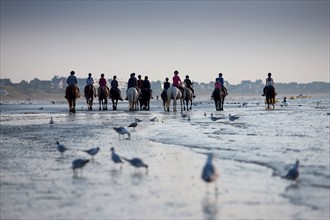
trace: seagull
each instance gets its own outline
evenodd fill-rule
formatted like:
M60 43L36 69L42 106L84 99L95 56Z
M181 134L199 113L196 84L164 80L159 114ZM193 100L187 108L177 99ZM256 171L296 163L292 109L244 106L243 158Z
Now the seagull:
M112 161L116 164L119 163L121 163L119 164L124 163L121 159L119 155L115 153L115 151L113 147L110 149L112 153L111 157ZM122 168L122 166L119 167Z
M216 121L222 119L221 117L217 117L213 116L213 113L209 114L211 115L210 118L212 121Z
M204 112L204 116L207 116L207 114L208 113Z
M69 149L67 148L63 145L59 143L59 141L56 142L57 146L57 150L61 153L62 158L63 157L63 153L67 150Z
M135 118L135 121L139 123L140 122L141 122L143 121L137 118Z
M98 147L96 148L92 148L88 150L82 150L82 151L87 153L88 154L92 157L93 160L94 158L94 156L99 152L100 148Z
M188 117L188 114L181 112L181 116L183 119Z
M296 160L296 162L291 168L285 176L282 177L290 180L297 180L297 179L299 175L299 169L298 171L299 165L299 160Z
M155 122L157 118L155 117L151 119L150 120L150 121Z
M207 159L202 172L202 176L201 176L203 180L207 183L215 182L219 177L220 176L216 168L212 163L214 156L212 153L209 153L207 157ZM215 189L217 192L217 188L215 184Z
M51 117L49 124L54 124L53 118Z
M81 169L82 172L82 168L91 160L87 159L77 159L73 161L72 164L72 168L75 175L75 170L77 169Z
M43 106L39 108L39 110L43 110Z
M127 127L133 127L135 129L136 126L137 128L138 122L136 121L132 123Z
M138 168L145 167L146 169L146 173L148 170L148 165L145 164L141 159L137 158L129 159L122 157L125 161L129 162L130 164L138 169Z
M234 121L240 117L233 115L229 114L228 118L229 118L230 121Z
M121 134L122 135L124 136L126 133L128 135L128 139L130 139L130 133L126 128L122 127L113 127L113 129L119 134L119 138Z

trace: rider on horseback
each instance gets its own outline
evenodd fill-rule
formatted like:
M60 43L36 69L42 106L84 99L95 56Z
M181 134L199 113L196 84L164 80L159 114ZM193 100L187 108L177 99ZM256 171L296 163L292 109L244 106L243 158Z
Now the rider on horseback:
M127 93L128 89L131 87L133 87L137 89L137 91L139 91L137 87L137 79L135 77L135 73L131 73L130 76L129 81L128 79L127 87L128 87L126 91L126 96L125 100L128 100Z
M96 92L94 87L93 86L93 85L95 82L93 78L91 72L90 74L89 72L88 77L86 80L86 85L84 90L84 94L86 98L88 93L88 92L91 87L93 89L93 93L96 98Z
M276 95L274 84L274 82L271 76L271 73L268 73L268 78L266 78L266 86L264 87L262 96L265 96L265 91L267 87L273 88Z
M166 77L165 81L163 85L163 88L166 92L167 90L170 86L171 86L169 80L170 79Z
M116 79L116 74L115 76L114 74L113 79L110 84L111 86L111 90L114 89L116 89L118 91L119 95L119 100L123 101L123 99L121 95L121 91L118 87L118 81ZM111 97L111 92L110 95Z
M222 89L222 90L225 94L226 97L228 94L227 90L224 86L224 78L222 76L224 75L221 73L219 73L219 76L218 81L220 82Z
M78 90L78 99L80 96L79 91L79 87L77 85L77 79L75 75L74 77L75 73L76 72L72 71L71 70L70 75L67 79L67 86L66 90L67 89L71 87L76 87ZM66 95L65 98L67 98Z
M191 90L193 94L193 98L197 97L196 96L195 94L194 96L194 89L192 87L193 84L189 78L189 75L186 75L184 82L185 86Z
M222 86L219 80L219 78L217 78L215 79L214 90L212 94L211 98L214 98L214 92L217 90L221 90Z
M148 79L148 76L145 76L145 79L142 81L141 90L143 89L147 89L150 93L150 97L153 98L152 95L152 91L150 83Z
M109 92L110 92L109 87L107 85L107 81L104 77L104 75L102 72L101 77L99 80L99 86L100 84L99 90L103 85L108 91Z
M174 72L174 75L172 79L173 81L172 86L174 86L178 88L181 92L182 94L183 92L182 82L179 76L178 75L179 73L176 69Z

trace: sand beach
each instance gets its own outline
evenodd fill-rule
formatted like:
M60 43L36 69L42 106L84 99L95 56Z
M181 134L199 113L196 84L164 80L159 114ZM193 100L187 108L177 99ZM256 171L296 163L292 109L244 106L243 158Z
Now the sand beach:
M238 102L243 100L229 99L223 112L216 112L212 102L207 100L196 100L193 110L185 113L190 116L190 120L181 116L180 112L164 112L160 100L152 100L151 111L127 111L128 105L126 101L119 103L118 111L88 111L86 105L82 99L77 103L77 114L69 114L66 102L52 104L47 101L24 103L9 103L1 104L1 167L1 219L328 219L330 199L329 150L329 99L322 97L314 97L304 100L294 100L285 107L276 106L276 110L266 111L260 97L244 100L249 103L245 108L240 107ZM215 192L213 184L206 184L200 177L208 152L213 152L216 156L215 165L221 174L216 184L219 191ZM111 161L111 146L120 155L127 158L140 157L148 166L148 173L144 168L138 171L126 162L121 169ZM80 158L89 159L89 155L82 151L94 147L100 147L100 152L77 175L73 175L71 164L74 159ZM297 183L281 178L296 159L301 161L300 176ZM131 139L123 139L112 128L122 126L127 127L136 117L142 120L136 128L127 128L131 134ZM69 148L62 157L56 149L56 140ZM228 118L229 113L240 116L237 121L231 122ZM210 120L210 113L224 119L214 122ZM48 124L52 116L55 124ZM149 121L156 116L156 122Z

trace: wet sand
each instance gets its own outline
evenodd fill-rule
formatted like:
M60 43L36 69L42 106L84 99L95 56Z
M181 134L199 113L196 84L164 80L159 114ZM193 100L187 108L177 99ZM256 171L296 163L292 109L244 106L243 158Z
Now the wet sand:
M215 164L220 172L220 178L216 184L220 191L215 192L213 183L209 185L201 180L201 172L206 159L206 152L212 150L198 150L184 146L184 137L165 136L164 138L182 138L183 145L164 144L153 141L154 131L162 128L172 118L180 118L179 113L163 113L160 106L149 112L110 111L104 112L79 110L76 115L69 115L65 106L43 105L44 111L40 112L33 106L25 106L20 110L16 109L9 113L2 108L1 125L1 219L298 219L327 218L327 213L308 206L292 203L284 194L298 187L274 174L273 170L264 166L236 161L216 159ZM139 157L149 165L148 173L143 169L137 171L126 163L122 169L115 167L110 158L111 146L120 155L128 158ZM90 158L81 150L99 146L101 150L95 157L77 176L73 175L70 162L78 158ZM111 128L115 126L125 126L132 122L135 117L143 119L136 129L131 129L131 140L123 139ZM55 143L58 140L70 149L62 157L56 150ZM203 117L204 110L194 110L195 117ZM148 120L156 116L159 120L153 123ZM56 124L48 124L51 115Z

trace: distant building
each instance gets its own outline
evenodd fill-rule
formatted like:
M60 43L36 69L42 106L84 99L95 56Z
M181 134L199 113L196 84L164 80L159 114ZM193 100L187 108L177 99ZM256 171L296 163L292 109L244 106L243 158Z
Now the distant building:
M12 85L12 83L10 79L0 79L0 85Z

